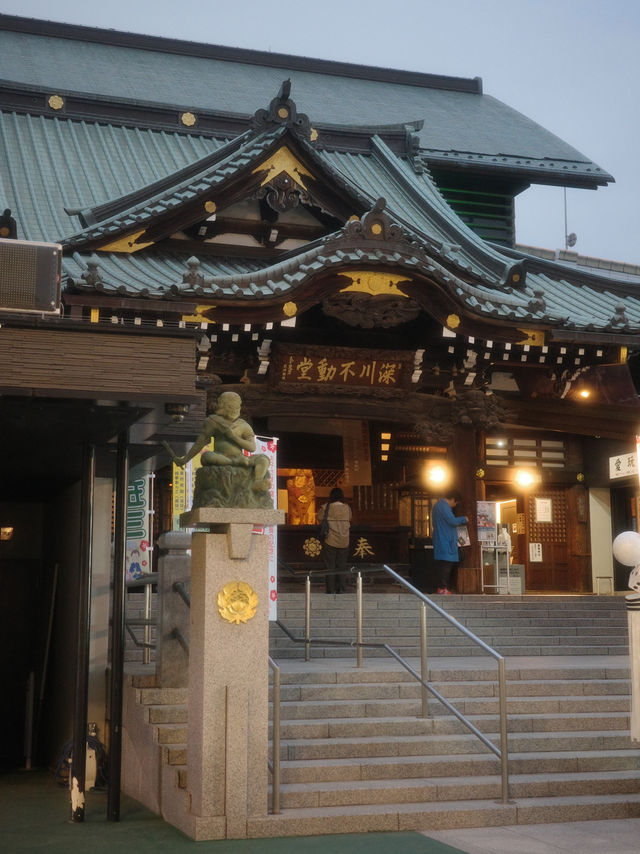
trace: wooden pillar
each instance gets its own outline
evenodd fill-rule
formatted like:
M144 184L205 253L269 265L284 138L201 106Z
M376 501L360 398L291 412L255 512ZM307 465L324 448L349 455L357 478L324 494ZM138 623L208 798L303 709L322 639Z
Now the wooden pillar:
M455 472L455 484L461 496L461 512L469 518L468 526L471 542L471 546L463 548L461 552L461 567L480 568L481 550L477 538L476 511L476 502L485 498L485 485L483 480L478 478L476 473L483 457L478 453L478 447L483 438L472 426L457 425L451 448L451 464Z
M569 527L569 589L573 592L583 593L592 591L592 577L589 514L589 503L588 490L581 484L577 484L567 490L567 516Z

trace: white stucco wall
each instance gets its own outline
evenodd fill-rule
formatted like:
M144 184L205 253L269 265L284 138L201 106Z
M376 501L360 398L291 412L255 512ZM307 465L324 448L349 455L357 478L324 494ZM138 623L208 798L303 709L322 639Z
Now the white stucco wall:
M597 488L589 490L590 534L591 539L592 573L593 593L610 594L614 592L614 577L612 547L611 509L610 488Z

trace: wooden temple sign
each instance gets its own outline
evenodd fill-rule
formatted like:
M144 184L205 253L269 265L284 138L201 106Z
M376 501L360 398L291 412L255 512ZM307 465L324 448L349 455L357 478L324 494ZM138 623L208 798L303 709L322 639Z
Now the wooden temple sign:
M386 390L407 388L411 383L412 354L400 352L350 350L346 348L334 348L314 347L295 349L286 347L277 350L272 366L274 383L280 385L313 386L316 391L320 386L331 387L353 387Z

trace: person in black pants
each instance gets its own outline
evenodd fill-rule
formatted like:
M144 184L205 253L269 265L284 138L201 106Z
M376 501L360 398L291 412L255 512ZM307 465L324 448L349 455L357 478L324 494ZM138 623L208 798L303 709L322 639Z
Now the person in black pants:
M325 566L331 573L326 575L326 593L341 593L344 585L344 576L340 574L346 572L349 544L349 538L351 518L351 509L344 501L344 495L342 490L337 487L332 489L327 504L323 505L318 512L317 517L318 525L323 518L326 510L328 525L328 533L323 545L323 555Z
M436 573L438 594L451 594L450 581L452 571L459 561L458 544L458 526L467 524L467 516L454 516L453 509L459 500L458 494L453 492L439 499L433 507L432 516L434 561Z

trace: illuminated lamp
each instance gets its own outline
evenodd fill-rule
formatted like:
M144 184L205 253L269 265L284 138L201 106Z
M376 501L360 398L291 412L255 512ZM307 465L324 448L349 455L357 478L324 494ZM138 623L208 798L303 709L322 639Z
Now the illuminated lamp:
M433 463L427 466L425 474L428 484L434 487L439 487L444 485L450 480L450 473L447 466L439 463L433 464Z
M525 469L519 469L515 471L514 478L516 483L520 486L525 488L531 486L535 482L536 478L534 474L530 471Z

